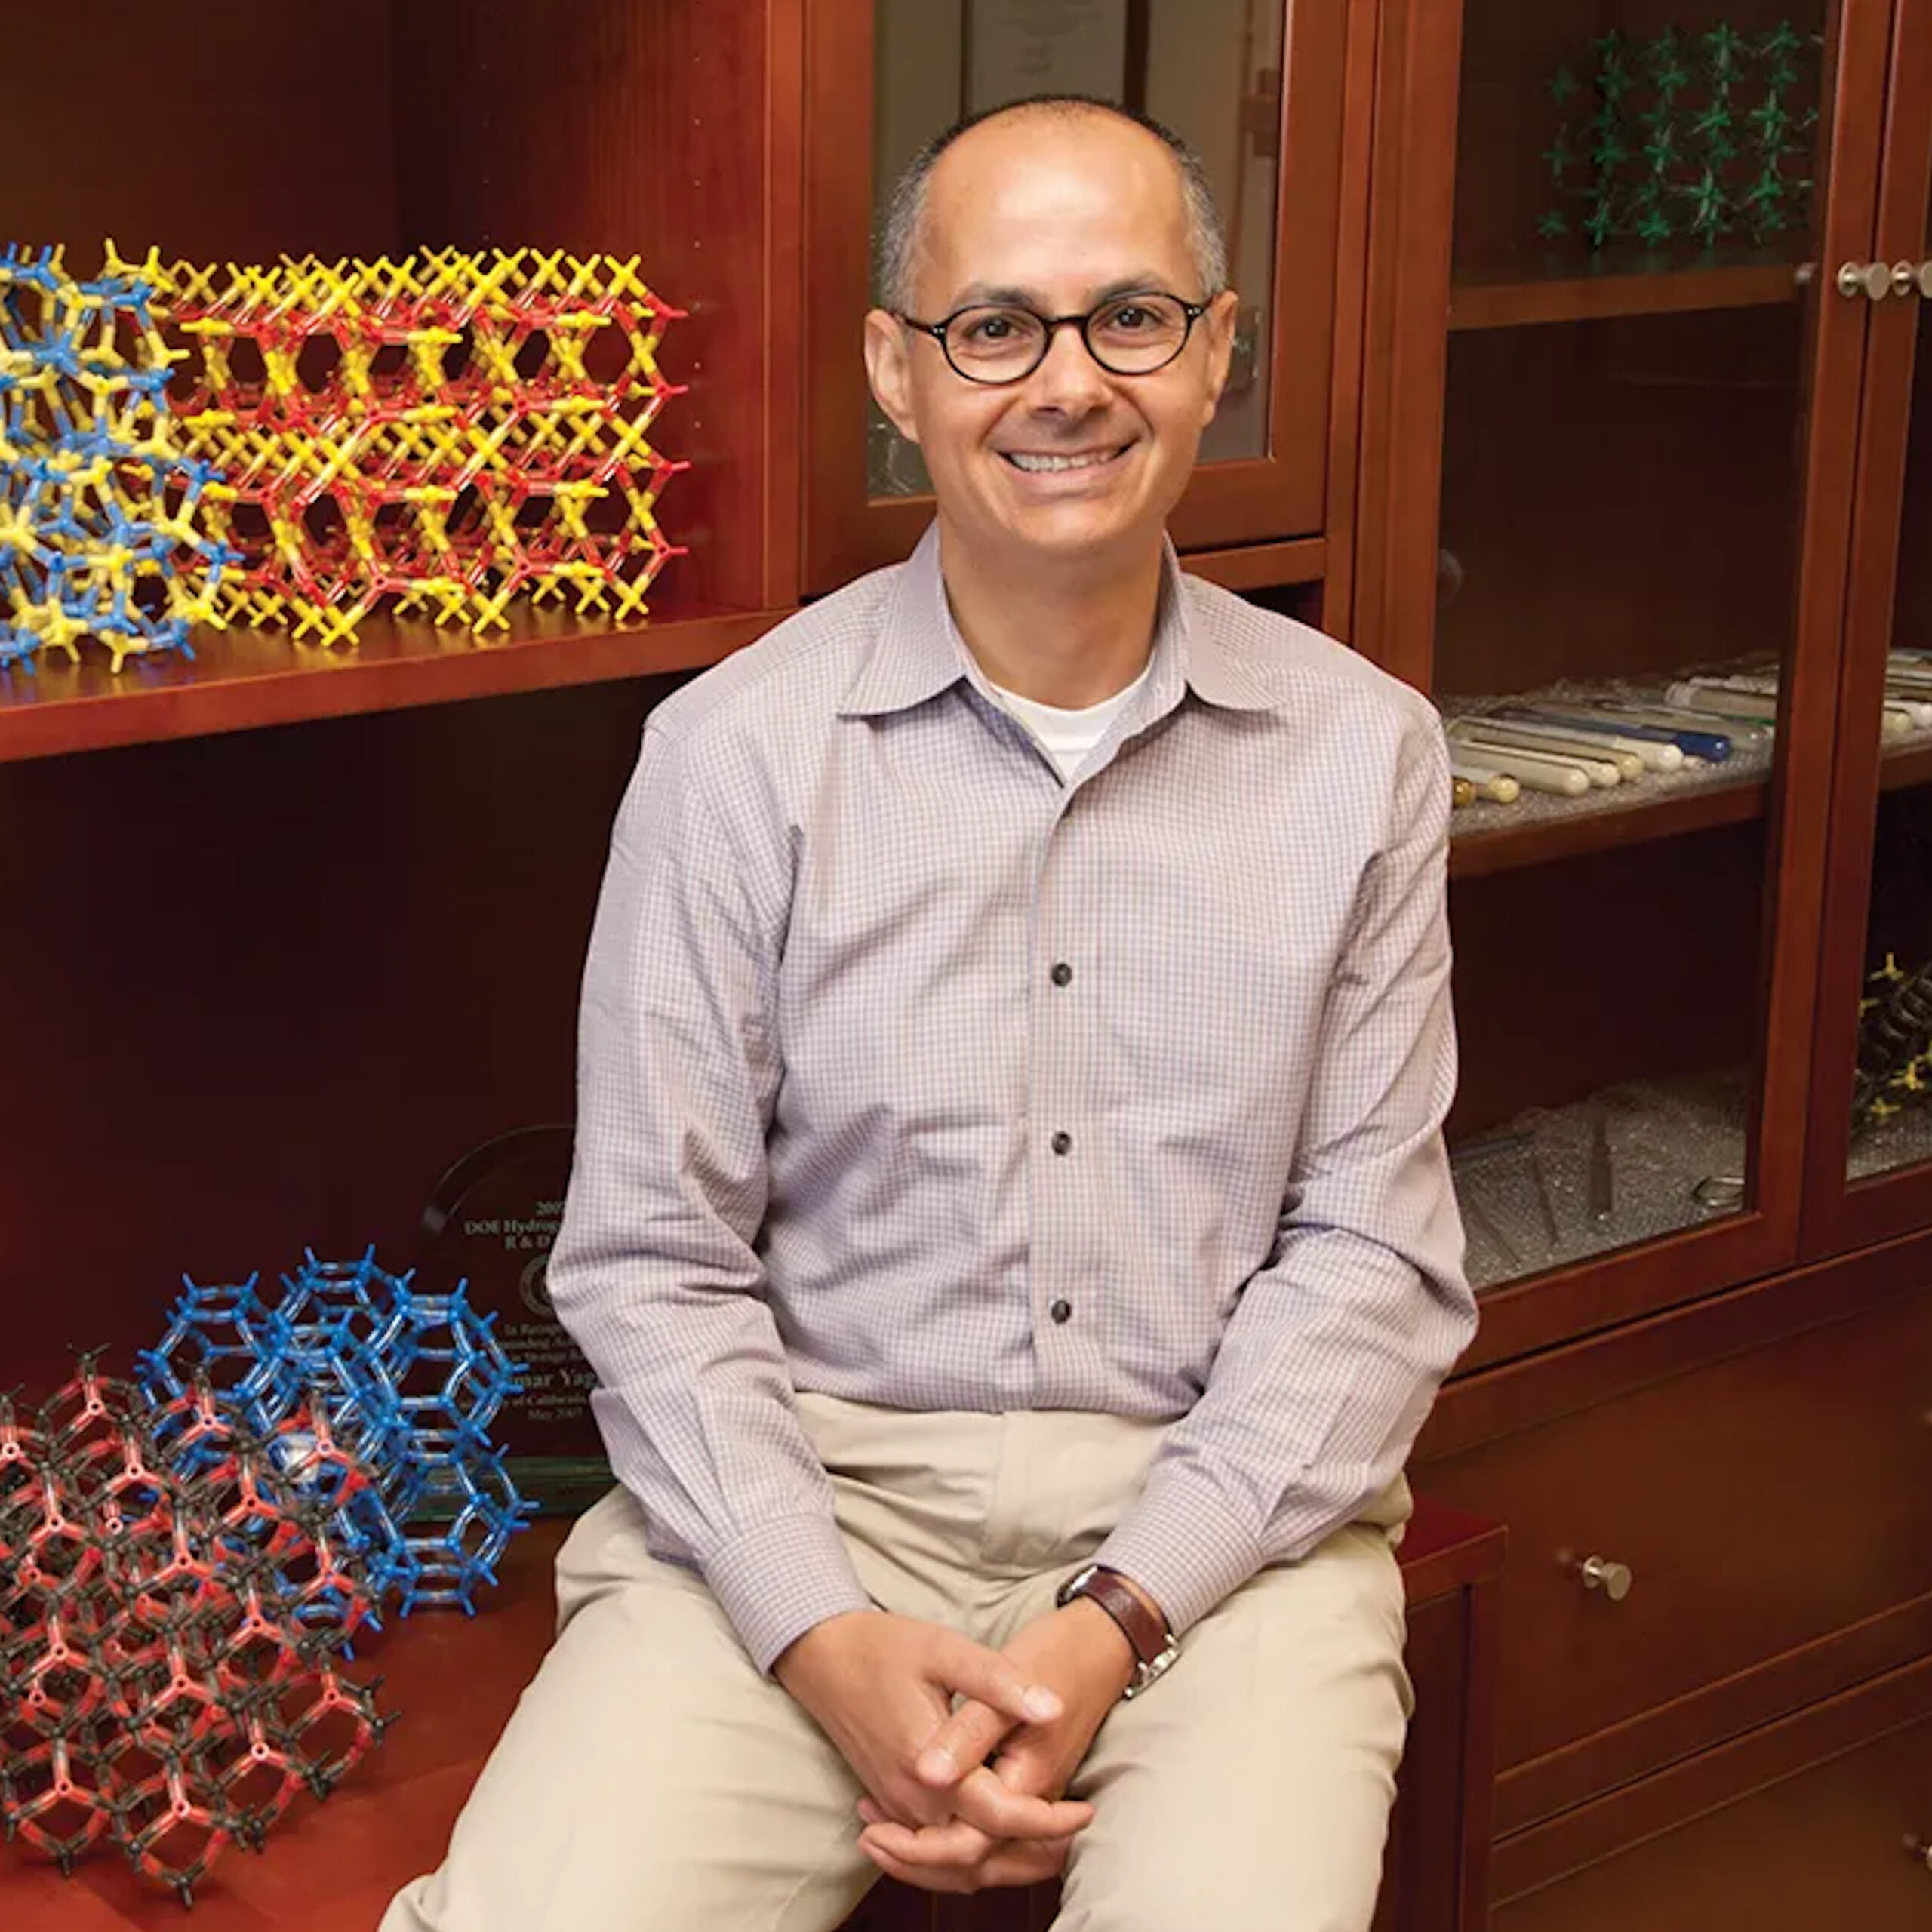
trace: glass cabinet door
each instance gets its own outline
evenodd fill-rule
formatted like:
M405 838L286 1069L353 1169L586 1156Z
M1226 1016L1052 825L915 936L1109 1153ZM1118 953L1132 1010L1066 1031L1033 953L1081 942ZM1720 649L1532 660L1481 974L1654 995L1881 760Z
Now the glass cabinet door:
M1829 894L1826 903L1813 1150L1807 1198L1806 1247L1820 1255L1908 1231L1932 1220L1932 23L1921 10L1902 9L1896 44L1875 260L1864 266L1870 323L1860 432L1854 576L1847 606Z
M1202 468L1174 521L1183 548L1214 547L1318 534L1325 520L1330 371L1351 0L840 0L812 10L808 59L806 588L818 592L906 552L931 514L928 482L917 449L898 436L867 396L861 358L861 321L872 297L869 248L900 171L928 142L962 116L1041 93L1089 94L1141 109L1177 132L1203 159L1228 235L1230 283L1241 296L1234 365L1220 409L1202 442Z
M1474 1278L1499 1316L1524 1318L1531 1281L1564 1322L1629 1312L1773 1266L1795 1252L1804 1057L1770 1045L1804 1018L1816 933L1792 913L1822 866L1817 835L1792 835L1828 775L1835 598L1844 568L1828 512L1848 494L1848 455L1814 432L1828 396L1855 393L1863 309L1814 287L1826 220L1856 225L1827 177L1835 90L1844 82L1841 8L1823 0L1464 1L1430 688L1446 718L1455 765L1451 900L1464 1072L1449 1131Z
M1874 718L1869 697L1846 724L1877 746L1878 796L1871 823L1871 849L1850 1100L1846 1175L1854 1181L1932 1163L1932 316L1915 281L1898 304L1916 313L1892 320L1916 336L1892 620ZM1923 244L1909 263L1915 277L1932 252Z

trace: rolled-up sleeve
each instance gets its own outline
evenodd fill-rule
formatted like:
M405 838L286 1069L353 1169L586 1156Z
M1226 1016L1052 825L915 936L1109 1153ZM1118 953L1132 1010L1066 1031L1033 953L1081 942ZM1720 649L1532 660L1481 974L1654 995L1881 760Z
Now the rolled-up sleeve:
M1177 1631L1192 1623L1264 1565L1301 1556L1355 1515L1400 1471L1441 1381L1475 1331L1475 1304L1463 1270L1463 1238L1441 1131L1457 1078L1445 892L1450 777L1440 726L1419 704L1403 745L1384 841L1364 871L1347 945L1328 992L1303 1131L1270 1259L1246 1284L1198 1403L1171 1429L1137 1504L1108 1540L1098 1558L1151 1592Z
M555 1306L598 1375L595 1404L617 1475L641 1503L654 1553L696 1566L762 1670L814 1623L869 1604L832 1515L831 1483L802 1429L755 1243L768 1203L766 1139L781 1069L772 1017L788 891L784 843L761 818L758 781L728 744L706 743L703 756L652 724L618 817L586 964L580 1018L577 1144L566 1208L547 1277Z

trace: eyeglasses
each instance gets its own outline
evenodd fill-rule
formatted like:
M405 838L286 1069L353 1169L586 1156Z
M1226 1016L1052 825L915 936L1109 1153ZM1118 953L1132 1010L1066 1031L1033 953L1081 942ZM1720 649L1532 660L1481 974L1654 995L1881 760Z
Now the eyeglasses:
M897 319L938 342L952 369L967 380L986 386L1007 385L1024 380L1041 365L1058 329L1076 327L1090 356L1102 369L1122 377L1150 374L1175 360L1186 346L1194 324L1208 308L1166 293L1150 292L1118 296L1083 314L1048 317L1017 303L976 304L961 308L937 322L923 322L901 312Z

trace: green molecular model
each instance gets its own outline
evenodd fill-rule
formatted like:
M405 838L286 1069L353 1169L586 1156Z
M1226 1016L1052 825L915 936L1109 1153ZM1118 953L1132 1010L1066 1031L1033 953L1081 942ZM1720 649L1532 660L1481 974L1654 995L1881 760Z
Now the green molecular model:
M1669 28L1647 40L1611 30L1555 70L1547 86L1558 122L1541 155L1554 200L1537 218L1537 235L1547 243L1580 235L1593 253L1625 240L1655 254L1682 242L1706 257L1730 236L1758 246L1801 223L1810 193L1823 39L1784 22L1755 37L1723 22L1698 35Z

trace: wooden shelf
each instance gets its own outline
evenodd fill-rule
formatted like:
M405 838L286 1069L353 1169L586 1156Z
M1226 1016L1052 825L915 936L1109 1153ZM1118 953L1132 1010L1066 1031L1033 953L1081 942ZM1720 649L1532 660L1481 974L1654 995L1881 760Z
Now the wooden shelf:
M64 753L701 668L718 661L777 623L786 613L685 609L637 626L611 629L556 612L520 612L509 631L485 638L423 623L371 619L354 646L297 645L280 632L234 631L197 636L194 660L171 656L145 663L131 658L118 678L110 672L106 654L86 645L79 665L44 659L34 672L0 672L0 763Z
M1921 741L1882 756L1880 768L1879 786L1883 792L1905 789L1932 782L1932 741Z
M1650 266L1634 266L1631 257L1612 257L1596 272L1506 279L1458 281L1452 285L1448 325L1452 331L1597 320L1612 318L1785 305L1798 300L1802 292L1798 264L1782 260L1678 269L1660 261Z
M1453 823L1449 869L1451 878L1470 878L1758 819L1764 814L1769 784L1761 775L1755 775L1734 785L1720 785L1632 803L1457 835Z

